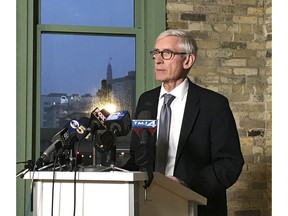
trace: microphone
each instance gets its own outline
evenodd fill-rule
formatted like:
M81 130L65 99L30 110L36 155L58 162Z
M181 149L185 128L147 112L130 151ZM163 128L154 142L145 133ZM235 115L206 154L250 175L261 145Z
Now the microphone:
M78 123L77 127L75 130L76 133L73 133L71 138L70 139L70 143L72 143L72 144L77 141L81 141L89 136L89 134L94 134L99 130L106 130L106 126L104 124L106 118L109 114L109 112L104 109L101 110L97 107L91 112L90 119L86 117L82 117Z
M106 118L105 123L106 126L108 130L109 130L114 134L117 136L125 136L130 132L131 128L131 122L130 115L128 111L119 111L111 114Z
M93 143L94 147L104 154L101 154L101 164L102 162L104 166L114 165L116 161L116 146L115 141L116 143L116 137L111 131L107 130L103 130L96 134L96 142Z
M86 124L89 124L90 119L86 117L82 117L79 121L73 119L57 133L51 138L51 140L52 144L45 150L36 162L35 164L37 168L38 168L42 167L44 162L53 154L51 153L57 152L57 156L58 156L63 153L64 149L69 149L73 147L74 142L80 139L81 140L86 137L88 133L86 135L83 133L86 133L85 128L87 128Z
M146 181L145 182L144 188L148 188L152 182L152 181L154 177L153 173L154 151L154 146L152 146L151 136L154 135L155 132L157 128L157 120L151 120L151 113L148 111L143 111L138 114L138 119L132 120L132 130L138 135L140 139L139 143L136 147L135 152L135 164L139 167L141 171L146 171L148 176L148 180Z
M68 143L64 146L66 149L70 149L73 148L75 142L80 141L81 141L86 138L88 138L90 131L91 131L88 126L90 123L90 119L87 117L81 117L79 121L76 120L72 120L69 125L70 126L68 130L69 132L69 136L66 142L64 143Z
M37 168L38 168L42 167L44 162L53 152L58 151L64 146L66 142L69 138L71 133L73 133L74 129L75 131L79 123L75 120L72 120L58 132L54 135L51 139L52 144L46 149L38 159L35 164Z
M102 131L96 135L96 143L94 143L94 147L101 150L103 152L107 152L111 150L114 143L115 143L116 139L115 135L110 131L106 130Z
M94 134L98 130L105 130L107 129L105 125L105 122L106 118L111 114L106 110L104 109L100 110L97 106L91 113L90 119L89 130L91 130L91 133Z

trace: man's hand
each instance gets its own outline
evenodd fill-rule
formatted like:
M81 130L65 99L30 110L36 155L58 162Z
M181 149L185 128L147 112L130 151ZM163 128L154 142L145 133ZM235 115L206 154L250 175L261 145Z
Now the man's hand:
M188 187L188 186L185 182L180 179L176 178L178 177L172 176L167 176L168 178L181 184L187 187Z

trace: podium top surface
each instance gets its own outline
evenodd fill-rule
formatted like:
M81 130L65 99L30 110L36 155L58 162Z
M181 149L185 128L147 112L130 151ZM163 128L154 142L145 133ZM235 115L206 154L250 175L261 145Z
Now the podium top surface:
M114 171L110 171L108 172L76 172L76 180L81 181L123 181L127 182L140 181L147 180L148 178L146 173L142 172L128 172ZM24 179L42 180L52 180L53 178L53 171L35 171L33 177L33 172L28 172L24 177ZM63 171L64 172L56 171L55 173L54 180L74 180L75 176L75 172Z
M207 203L207 199L203 196L199 194L185 186L172 180L161 174L157 172L154 172L154 181L153 179L154 184L156 184L160 187L164 188L169 191L179 196L185 198L183 199L191 200L201 205L206 205Z

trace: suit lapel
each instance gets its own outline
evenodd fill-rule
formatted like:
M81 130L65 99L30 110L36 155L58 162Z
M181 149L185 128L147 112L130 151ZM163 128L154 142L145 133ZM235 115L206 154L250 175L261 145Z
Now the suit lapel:
M156 106L150 106L154 109L151 110L152 116L153 119L157 119L157 113L159 98L160 92L160 88L161 87L157 88L155 92L154 93L154 94L151 98L152 101L151 104L156 104Z
M195 88L195 84L193 84L190 80L189 82L189 87L186 104L185 106L183 120L180 135L179 140L176 157L175 165L176 165L180 156L182 152L187 139L192 130L194 125L200 108L199 107L199 98L197 92L197 88Z

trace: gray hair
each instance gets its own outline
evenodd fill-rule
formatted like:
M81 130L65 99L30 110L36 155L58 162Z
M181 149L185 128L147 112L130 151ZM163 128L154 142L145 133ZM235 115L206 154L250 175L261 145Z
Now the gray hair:
M183 49L184 52L189 53L193 53L196 57L197 55L197 51L198 49L195 40L186 32L181 30L173 29L168 29L170 30L166 30L159 34L159 35L156 40L157 41L162 38L169 36L176 36L181 38L181 42L179 44L179 48Z

